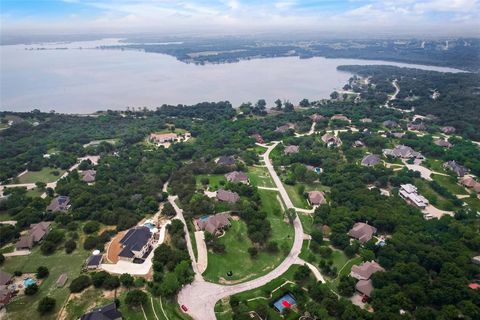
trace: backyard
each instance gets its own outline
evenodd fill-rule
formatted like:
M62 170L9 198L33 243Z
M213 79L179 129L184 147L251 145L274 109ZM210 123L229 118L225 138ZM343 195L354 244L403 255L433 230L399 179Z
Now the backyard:
M18 178L18 183L22 184L31 183L42 182L46 183L53 182L60 178L60 177L65 171L58 168L43 167L40 171L29 171Z
M222 174L205 174L203 175L197 175L196 178L196 182L197 188L201 188L203 187L202 183L202 179L207 177L209 181L208 186L209 191L214 191L218 190L221 186L221 182L226 182L226 177Z
M327 192L331 189L318 183L307 184L303 183L297 183L294 185L288 185L284 183L284 186L287 192L295 207L300 208L307 209L311 208L308 203L306 197L302 194L300 194L301 188L300 186L304 185L304 192L315 191L320 191Z
M206 280L214 282L242 282L259 276L267 273L276 267L285 258L285 253L281 248L286 248L290 249L293 241L293 228L284 221L283 214L277 199L278 193L274 191L262 190L258 190L262 200L262 209L267 213L272 229L272 235L270 240L277 242L279 249L278 253L259 252L258 256L253 260L247 250L252 244L247 234L247 227L244 221L233 221L231 226L220 239L220 243L224 244L226 249L226 253L220 254L209 252L208 257L208 265L207 269L203 275ZM226 273L232 271L232 276L228 277Z
M68 287L70 281L79 275L83 264L89 253L81 248L79 248L70 254L66 254L61 247L54 254L47 256L42 254L37 246L30 255L7 258L1 269L10 273L17 271L25 273L35 273L38 266L46 266L51 273L39 287L38 293L32 296L23 296L13 300L7 307L9 315L9 319L13 320L20 319L38 319L41 317L34 311L39 300L47 295L57 300L55 312L40 318L42 319L56 319L56 314L67 299L70 293ZM69 279L63 288L56 288L56 282L61 273L67 273Z

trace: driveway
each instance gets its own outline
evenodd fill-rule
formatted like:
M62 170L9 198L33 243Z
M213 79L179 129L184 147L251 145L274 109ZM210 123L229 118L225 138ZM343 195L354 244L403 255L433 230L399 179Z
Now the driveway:
M204 231L196 231L195 233L195 237L197 248L197 257L198 255L197 267L200 274L203 274L207 268L208 264L208 252L204 236Z
M180 292L178 296L178 301L179 305L185 305L188 309L188 313L193 319L204 320L216 320L214 308L217 301L228 296L260 287L273 280L279 277L289 269L297 260L301 250L303 241L303 229L300 220L297 215L293 223L295 233L294 242L291 251L282 263L269 273L256 279L246 282L234 285L222 285L206 282L201 278L184 287ZM294 208L293 204L274 169L269 158L269 154L279 142L275 142L273 145L269 146L263 157L267 168L287 208Z

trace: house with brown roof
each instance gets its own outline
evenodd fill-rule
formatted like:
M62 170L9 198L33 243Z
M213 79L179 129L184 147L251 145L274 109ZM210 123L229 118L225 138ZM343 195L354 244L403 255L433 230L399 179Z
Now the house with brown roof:
M360 280L356 283L355 288L359 293L367 297L370 297L372 292L374 288L371 279L367 279L369 280Z
M326 201L324 193L320 191L311 191L309 192L308 193L308 201L311 206L318 206L326 203Z
M341 139L334 135L329 133L326 133L321 137L322 141L330 147L331 146L338 146L342 144Z
M299 146L293 145L289 145L284 148L284 154L286 155L291 154L295 154L299 152Z
M11 283L13 279L13 275L9 273L5 272L2 270L0 270L0 285L9 285Z
M94 170L85 170L80 173L82 180L83 181L87 183L92 183L95 181L96 175L96 171Z
M316 113L312 115L311 114L310 119L314 122L320 122L326 119L325 117L319 114Z
M384 155L386 156L390 156L398 158L408 159L413 158L422 159L424 158L422 154L412 149L411 147L403 145L398 145L393 149L384 149L382 150Z
M67 196L59 196L53 199L52 199L51 203L47 206L46 210L49 212L65 212L69 209L70 205L70 198Z
M377 262L373 261L368 261L358 265L353 265L351 271L350 276L356 279L361 280L366 280L370 279L371 275L377 272L382 272L386 270L380 266Z
M334 120L339 120L351 123L351 120L349 118L342 114L336 114L334 115L329 119Z
M377 232L377 229L374 227L362 222L356 222L352 228L348 233L349 236L356 239L362 244L366 243L367 242L372 239L373 235Z
M243 183L247 184L249 183L249 179L247 175L243 172L238 171L235 171L225 174L225 178L226 178L228 182L239 183Z
M214 235L221 232L221 231L230 226L230 215L227 213L219 213L214 215L201 217L195 220L196 225L199 230L206 231Z
M281 133L285 133L291 129L293 127L289 124L285 124L285 125L280 126L275 129L275 132Z
M219 165L231 166L235 165L235 158L231 156L221 156L217 159L216 164Z
M384 121L383 124L386 127L392 129L390 128L394 128L398 126L398 123L392 120L386 120L388 121Z
M252 134L251 137L254 138L257 143L261 144L265 143L264 139L263 138L260 134L256 133L254 134Z
M42 222L31 225L27 235L21 236L19 240L16 244L16 250L31 250L34 245L38 243L49 233L50 229L51 222Z
M0 285L0 309L1 309L9 303L14 296L15 295L14 291L7 286L5 285Z
M230 191L222 189L221 189L217 191L216 196L219 201L231 203L236 203L240 198L240 196L235 192Z
M464 186L468 188L473 188L477 183L473 177L466 176L460 179L460 183Z
M449 141L442 139L436 139L435 141L434 139L434 144L441 147L446 148L451 148L453 146Z
M446 126L441 128L441 131L446 134L450 134L455 133L456 129L454 127L450 126Z

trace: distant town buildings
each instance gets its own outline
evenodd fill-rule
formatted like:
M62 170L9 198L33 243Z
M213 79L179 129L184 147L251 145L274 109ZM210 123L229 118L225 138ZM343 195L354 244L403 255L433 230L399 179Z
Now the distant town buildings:
M311 114L310 118L313 122L317 123L322 121L326 119L325 117L319 114L316 113L312 115Z
M251 137L255 139L256 142L260 144L264 144L265 142L263 138L260 134L256 133L254 134L252 134Z
M386 271L378 263L374 261L365 262L357 266L353 266L350 275L354 278L359 280L355 286L355 288L362 296L370 297L374 289L371 278L372 274L378 272L382 272Z
M421 209L425 209L429 204L428 200L424 197L419 194L417 189L414 185L410 184L402 184L399 191L399 195L409 203L414 205Z
M293 126L289 124L285 124L285 125L280 126L275 129L275 132L280 133L285 133L289 131L292 127Z
M407 126L408 129L414 131L425 131L427 129L425 125L426 124L421 123L417 124L411 123L410 122Z
M392 120L386 120L388 121L384 121L383 124L385 127L390 129L394 128L398 126L398 123Z
M329 119L334 120L339 120L351 123L351 120L349 118L342 114L336 114L334 115Z

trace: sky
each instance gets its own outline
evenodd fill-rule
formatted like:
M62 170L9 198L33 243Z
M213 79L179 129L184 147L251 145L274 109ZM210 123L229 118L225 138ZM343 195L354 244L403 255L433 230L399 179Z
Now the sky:
M168 33L214 33L223 34L286 31L308 31L328 33L336 32L349 35L401 33L467 36L480 36L480 0L347 0L343 1L325 0L202 0L198 1L188 0L181 1L159 0L0 0L0 26L3 33L59 34L64 33L133 33L137 32Z

